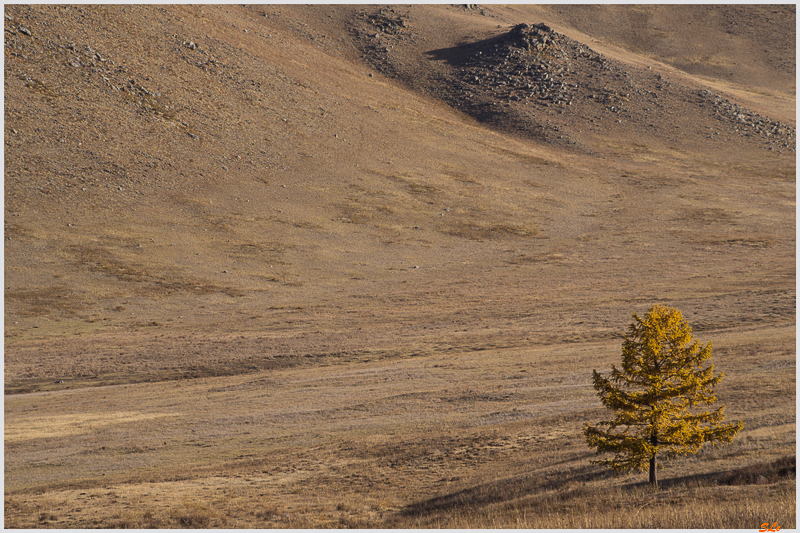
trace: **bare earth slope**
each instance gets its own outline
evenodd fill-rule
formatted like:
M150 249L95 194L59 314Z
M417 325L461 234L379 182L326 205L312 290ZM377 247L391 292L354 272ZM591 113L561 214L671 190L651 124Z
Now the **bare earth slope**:
M378 448L402 427L412 432L394 452L403 457L419 441L400 412L430 412L431 428L417 429L433 451L448 447L437 439L471 439L475 430L509 432L508 465L532 451L524 429L546 414L575 453L568 461L587 465L576 438L584 421L599 416L590 389L591 368L604 369L617 359L619 337L632 314L660 301L681 308L701 339L713 339L723 359L717 365L731 375L729 415L750 421L748 440L713 471L784 455L794 450L795 192L795 12L792 6L210 6L44 6L5 6L5 292L6 513L25 518L32 504L8 496L70 489L70 501L131 449L144 461L122 462L107 481L133 490L158 482L270 472L243 459L266 449L260 431L283 431L307 437L280 442L285 458L306 456L308 477L285 471L272 489L288 498L297 483L340 482L353 471L318 470L325 463L381 460L367 449L342 455L342 442L361 439L363 412ZM223 436L260 408L257 390L269 383L287 393L326 376L325 364L335 367L342 385L302 401L353 401L364 409L330 408L348 422L317 431L317 411L298 413L270 399L275 419L257 421L257 437ZM396 512L416 499L454 493L487 477L506 479L488 454L479 468L466 461L444 482L408 471L401 491L388 465L385 512ZM321 518L286 523L277 514L244 519L230 508L211 525L332 525ZM584 400L560 407L541 381L554 371ZM79 440L108 425L130 428L111 437L121 448L94 446L87 457ZM214 453L200 454L194 474L179 474L197 439L188 435L199 423ZM245 391L208 406L209 419L186 417L188 405L202 403L205 391ZM74 511L49 521L58 526L111 525L112 514L93 519ZM163 445L150 441L153 418L183 416ZM69 426L42 422L94 408L98 415ZM745 377L758 374L770 398L751 399ZM403 384L364 383L361 372L395 375ZM109 423L97 394L122 402ZM164 404L125 408L125 397L163 399ZM74 450L58 461L37 466L55 447ZM381 513L354 510L348 516L379 521ZM448 367L454 374L438 378L419 369ZM340 503L320 496L320 516ZM769 345L763 362L756 359L760 341ZM20 432L23 427L42 427L42 434ZM185 396L170 387L195 387ZM483 382L492 367L501 374Z

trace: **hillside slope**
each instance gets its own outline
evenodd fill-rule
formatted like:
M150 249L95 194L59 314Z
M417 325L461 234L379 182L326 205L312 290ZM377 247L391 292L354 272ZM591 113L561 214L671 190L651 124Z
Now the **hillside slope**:
M704 23L705 42L686 41L685 25L648 37L668 17L659 9L551 7L183 6L8 6L6 10L5 125L6 389L51 388L53 378L107 382L242 371L308 354L393 353L615 336L637 302L675 301L706 328L789 320L794 317L794 48L774 36L775 18L787 28L793 17L772 15L768 6L751 6L761 17L721 13ZM686 47L710 44L716 51L679 72ZM719 39L732 19L750 21L750 29ZM631 30L607 35L608 21L622 18ZM741 68L700 68L736 56ZM769 63L753 40L775 47ZM696 15L679 10L678 23Z

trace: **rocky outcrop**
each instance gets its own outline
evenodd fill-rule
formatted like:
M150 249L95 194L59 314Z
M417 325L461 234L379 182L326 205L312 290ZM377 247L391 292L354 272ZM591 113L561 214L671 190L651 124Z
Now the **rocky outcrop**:
M718 121L725 132L724 138L737 137L744 142L758 142L768 149L793 151L796 143L794 128L759 115L710 92L686 86L650 69L621 63L599 54L586 45L557 32L544 23L521 23L496 36L444 49L426 51L430 71L406 69L402 51L414 45L414 21L395 9L382 8L377 13L361 15L362 25L355 29L357 43L365 58L377 71L442 100L453 107L497 128L549 142L580 148L582 135L588 132L615 135L620 132L635 136L643 131L669 142L705 142L716 138L707 125Z

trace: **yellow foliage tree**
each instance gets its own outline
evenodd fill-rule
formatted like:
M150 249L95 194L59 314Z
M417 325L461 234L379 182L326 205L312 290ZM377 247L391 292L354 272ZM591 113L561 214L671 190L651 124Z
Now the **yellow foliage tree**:
M650 484L657 488L657 455L669 457L697 452L704 443L730 442L743 426L742 421L723 425L725 405L721 405L712 411L705 411L700 407L717 402L713 389L725 373L713 376L713 366L702 366L712 356L712 342L704 346L693 340L691 329L679 310L660 304L650 308L643 319L636 314L622 345L622 369L613 366L608 378L593 370L593 382L603 405L617 413L614 420L599 422L596 427L586 424L584 434L590 448L595 448L597 453L615 453L614 458L592 462L611 466L616 473L637 469L644 472L649 464Z

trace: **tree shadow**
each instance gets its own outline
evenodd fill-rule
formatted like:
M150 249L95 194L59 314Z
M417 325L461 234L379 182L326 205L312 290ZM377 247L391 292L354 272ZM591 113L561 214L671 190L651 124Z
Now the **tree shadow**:
M481 507L493 504L511 501L534 493L557 489L569 483L582 483L610 478L614 475L606 469L598 471L596 467L587 465L573 469L568 473L558 473L554 475L544 476L533 474L526 474L489 482L448 494L413 503L404 507L399 513L405 516L419 517L438 512L451 512L461 509Z
M571 484L578 484L614 478L613 470L588 465L571 468L569 472L559 472L545 476L530 473L485 483L448 494L412 503L399 510L402 516L419 518L439 512L455 512L466 509L474 509L494 504L513 501L532 494L561 489ZM795 456L787 456L773 462L756 464L733 470L703 474L696 474L667 479L658 483L661 490L673 487L754 484L772 483L784 479L793 479L796 475ZM625 485L626 489L639 489L648 487L647 480Z
M740 485L774 483L783 479L791 479L796 478L796 456L785 456L777 460L770 462L758 463L727 471L688 475L669 479L659 482L660 488L667 488L679 486L722 485Z

